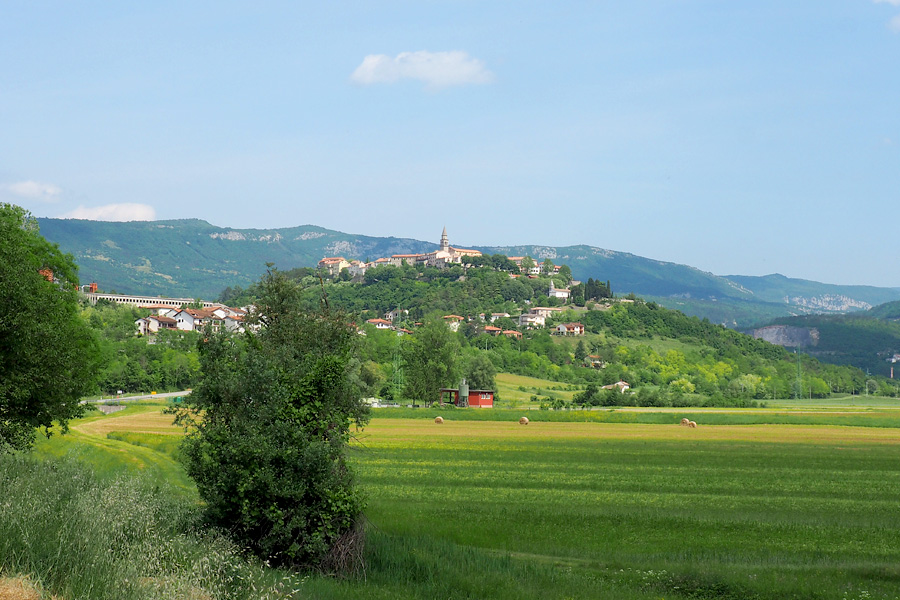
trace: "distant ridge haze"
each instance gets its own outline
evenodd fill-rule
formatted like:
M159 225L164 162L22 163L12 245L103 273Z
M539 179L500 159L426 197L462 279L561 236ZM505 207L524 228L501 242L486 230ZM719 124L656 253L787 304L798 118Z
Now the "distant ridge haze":
M217 227L201 219L118 222L39 218L42 235L76 257L82 282L97 281L102 289L127 293L214 298L228 286L246 286L257 280L269 262L284 270L299 267L314 267L323 256L343 256L349 259L372 260L387 255L429 252L437 247L441 228L436 226L434 241L349 234L312 225L273 229L241 229ZM776 274L764 276L719 276L693 267L585 245L559 246L533 245L482 246L456 243L453 231L448 231L451 245L474 248L488 254L528 255L539 261L549 258L557 264L569 264L575 278L610 280L617 295L632 293L687 312L734 326L750 326L774 317L815 312L849 312L900 299L900 290L870 286L843 286L789 278Z

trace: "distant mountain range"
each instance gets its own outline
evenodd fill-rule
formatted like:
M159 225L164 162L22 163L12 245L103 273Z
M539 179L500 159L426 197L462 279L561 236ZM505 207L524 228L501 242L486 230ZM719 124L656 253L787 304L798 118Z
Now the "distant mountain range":
M246 286L258 279L270 262L281 269L315 266L323 256L343 256L349 259L372 260L386 255L431 252L438 241L429 242L403 238L384 238L349 234L309 225L267 230L222 228L197 219L137 222L110 222L40 218L41 234L75 257L83 282L96 281L104 291L171 296L214 298L227 286ZM525 245L521 246L474 246L484 253L501 253L509 256L528 255L540 262L547 258L558 264L568 264L575 278L609 280L616 295L632 293L674 308L731 326L749 327L777 317L815 313L845 313L900 299L900 289L833 285L772 275L762 277L740 276L718 276L692 267L584 245L560 247Z

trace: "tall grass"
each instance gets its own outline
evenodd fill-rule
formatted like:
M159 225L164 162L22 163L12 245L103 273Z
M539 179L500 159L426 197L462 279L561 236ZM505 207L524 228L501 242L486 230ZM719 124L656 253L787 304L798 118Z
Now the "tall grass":
M238 599L281 598L303 585L299 576L275 572L246 559L225 537L196 528L195 504L185 503L161 484L130 477L100 480L85 466L72 460L34 460L24 456L0 456L0 572L29 576L46 589L64 599L92 600L97 599L137 600L141 599L218 598Z

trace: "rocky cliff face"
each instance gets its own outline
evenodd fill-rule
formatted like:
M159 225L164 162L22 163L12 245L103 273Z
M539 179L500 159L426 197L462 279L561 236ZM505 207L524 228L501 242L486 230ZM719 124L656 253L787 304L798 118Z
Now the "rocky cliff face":
M870 303L844 295L836 294L825 294L814 297L794 296L793 297L785 296L784 301L786 304L803 307L814 312L834 312L843 313L855 310L866 310L872 307Z
M817 346L819 339L819 333L817 329L813 328L806 328L782 325L774 325L756 329L749 332L754 338L765 340L773 344L789 347L806 347Z

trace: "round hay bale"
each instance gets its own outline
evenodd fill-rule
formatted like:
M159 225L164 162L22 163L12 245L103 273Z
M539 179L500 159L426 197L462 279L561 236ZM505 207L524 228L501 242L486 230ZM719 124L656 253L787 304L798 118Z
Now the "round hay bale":
M523 416L519 420L519 424L522 425L526 425L529 423L529 419L528 418Z
M437 424L443 424L444 421L442 417L440 416L439 416L435 418L434 421Z
M689 426L690 422L690 420L686 418L683 418L680 423L681 426Z
M695 428L697 427L697 423L693 421L689 421L689 427L691 428Z

